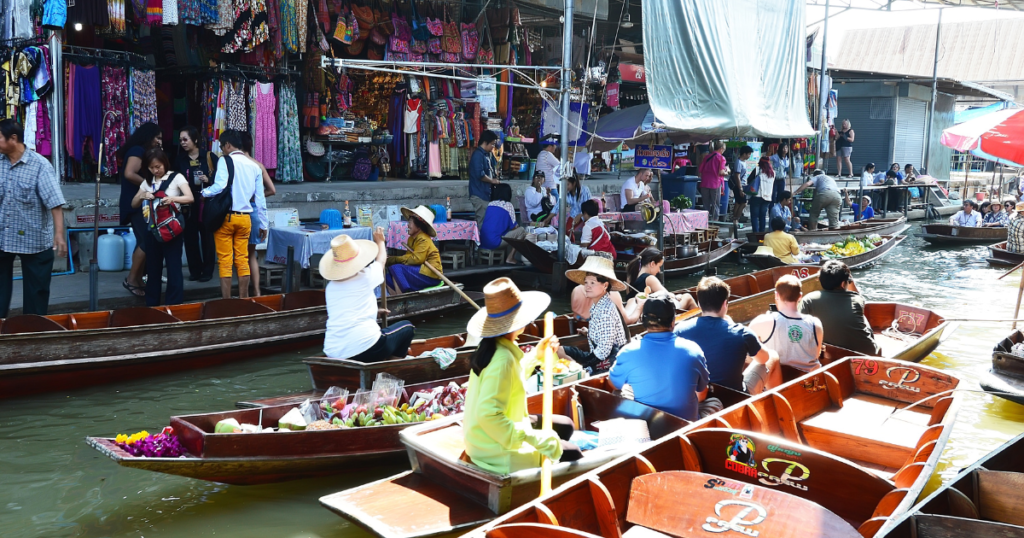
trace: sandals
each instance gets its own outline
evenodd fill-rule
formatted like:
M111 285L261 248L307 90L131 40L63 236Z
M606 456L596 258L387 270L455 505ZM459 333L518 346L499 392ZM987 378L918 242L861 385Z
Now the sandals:
M121 285L133 295L137 297L145 297L145 292L143 287L131 285L126 278Z

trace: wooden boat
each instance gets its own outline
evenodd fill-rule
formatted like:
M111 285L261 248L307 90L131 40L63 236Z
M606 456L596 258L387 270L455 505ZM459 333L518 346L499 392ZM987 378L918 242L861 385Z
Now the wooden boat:
M1007 241L988 246L990 254L986 259L989 264L998 266L1015 267L1024 262L1024 253L1018 253L1010 252L1007 248Z
M952 245L989 244L1007 240L1007 227L956 227L949 224L925 224L917 235L924 240L934 245Z
M835 229L820 229L813 231L791 232L796 238L799 243L832 243L843 240L849 235L864 236L873 234L884 235L894 235L903 233L907 227L907 219L901 216L897 218L877 218L846 224ZM749 248L753 251L763 241L764 233L749 232L747 236Z
M691 256L679 258L666 256L662 270L668 275L675 277L688 275L702 272L708 267L716 266L722 259L745 243L743 240L715 239L698 246L699 250L698 254ZM633 259L635 255L620 254L616 263L616 273L619 278L624 278L626 274L626 264Z
M942 316L935 312L915 306L900 303L880 302L868 302L865 308L865 315L873 331L875 340L881 348L882 358L910 362L919 362L930 354L947 338L955 331L956 325L948 321Z
M554 265L557 260L557 253L553 254L543 249L535 243L525 239L507 239L503 239L527 260L538 271L545 274L552 274ZM567 265L570 270L582 266L585 258L580 255L575 263Z
M209 366L305 347L323 338L327 318L324 291L308 290L249 299L224 299L162 307L135 307L116 310L44 316L28 315L16 316L0 321L0 398L64 390ZM393 296L387 300L392 320L448 309L464 304L462 298L449 288Z
M1024 357L1015 356L1011 350L1014 345L1024 341L1024 333L1015 328L1010 335L999 342L994 348L992 358L992 368L978 381L982 388L987 392L1019 404L1024 405Z
M1024 517L1018 512L1024 501L1024 468L1020 454L1024 448L1024 433L1011 440L960 472L951 480L940 487L896 521L886 536L890 538L930 538L975 537L1024 538Z
M904 362L860 357L844 359L705 419L613 463L579 477L550 494L525 505L465 536L470 537L630 537L732 535L775 537L880 537L911 507L929 479L951 431L960 401L952 393L960 381L938 370ZM430 523L426 516L394 526L398 532ZM412 532L379 533L385 537L412 536Z
M835 259L844 263L851 269L859 269L866 268L872 265L907 238L902 235L888 235L883 237L883 243L872 250L855 255ZM787 264L775 256L751 254L747 256L750 262L762 269L790 265L797 266L810 265L808 264ZM823 264L830 259L822 257L819 265Z

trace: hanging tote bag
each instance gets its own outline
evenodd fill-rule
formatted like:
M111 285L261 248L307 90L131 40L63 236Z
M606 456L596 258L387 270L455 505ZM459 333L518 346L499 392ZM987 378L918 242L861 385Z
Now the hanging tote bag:
M228 173L227 183L225 189L213 197L203 198L202 221L207 231L214 232L221 227L226 216L231 209L232 205L232 190L234 174L234 166L233 159L226 155L221 158L225 160Z
M169 242L183 233L185 224L185 216L173 203L165 205L161 203L167 196L165 191L176 178L182 174L176 173L170 178L162 181L154 193L156 200L147 200L148 212L144 212L148 228L158 242L164 243Z
M479 36L475 25L462 23L461 28L462 54L464 60L471 61L476 58L479 47Z

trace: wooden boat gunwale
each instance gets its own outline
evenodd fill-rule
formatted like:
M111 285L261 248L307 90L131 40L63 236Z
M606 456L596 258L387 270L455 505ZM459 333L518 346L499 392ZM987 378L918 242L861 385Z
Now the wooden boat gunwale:
M997 242L1006 240L1008 227L955 227L949 224L937 223L923 224L920 232L916 235L932 245L961 245ZM952 232L955 228L956 234L941 232Z
M957 324L946 320L943 316L934 311L897 302L868 302L865 307L865 315L876 334L880 331L891 326L892 321L897 321L896 315L899 308L907 308L907 312L913 316L914 311L929 313L929 317L926 323L925 332L921 332L919 337L906 344L892 355L884 358L917 363L924 359L955 331ZM876 324L880 312L890 308L894 313L888 325Z
M858 221L850 226L833 230L827 229L821 229L813 231L789 232L797 239L798 243L821 242L835 242L843 239L849 235L869 235L873 234L884 235L894 235L903 233L909 226L905 217L900 216L896 218L875 218L864 221ZM764 233L747 232L748 244L756 246L762 242ZM870 226L858 225L861 223L874 223Z
M1004 241L987 247L990 253L986 260L989 264L993 265L1009 267L1014 267L1024 262L1024 253L1016 253L1010 252L1007 248L1007 242Z
M854 255L835 259L844 263L852 270L861 269L871 265L905 240L907 235L883 235L883 243L875 249ZM759 268L768 268L786 266L801 266L816 265L804 263L787 264L774 256L750 254L746 257ZM823 258L817 265L822 265L830 259Z

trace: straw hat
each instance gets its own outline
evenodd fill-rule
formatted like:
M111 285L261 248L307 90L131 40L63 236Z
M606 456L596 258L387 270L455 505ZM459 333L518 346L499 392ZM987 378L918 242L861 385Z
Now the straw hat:
M776 257L773 249L767 246L761 245L757 249L752 255L757 256L767 256Z
M612 260L599 256L588 256L581 268L566 271L566 277L570 280L579 284L583 284L587 274L593 274L605 277L611 281L609 291L625 291L628 287L616 277Z
M1017 202L1015 206L1015 211L1020 212L1024 211L1024 202Z
M432 237L436 237L436 232L433 226L434 214L428 207L421 205L414 209L410 209L406 207L401 207L401 213L406 219L417 218L420 229Z
M347 235L342 234L333 238L331 242L331 250L322 257L319 264L319 271L325 279L334 281L346 279L354 275L369 264L377 255L379 251L378 245L372 241L353 239Z
M483 290L485 297L485 307L479 310L468 323L467 330L469 334L483 338L501 336L522 328L534 321L550 305L550 298L546 293L535 291L521 292L509 278L502 277L487 284Z

